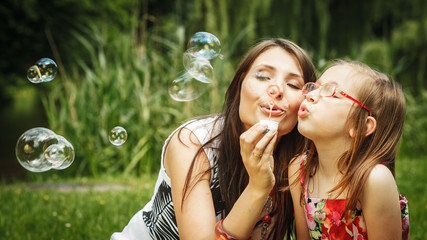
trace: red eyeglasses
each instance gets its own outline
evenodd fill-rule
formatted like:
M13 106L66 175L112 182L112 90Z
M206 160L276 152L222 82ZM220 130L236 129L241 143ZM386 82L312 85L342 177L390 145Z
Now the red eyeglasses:
M319 89L319 92L320 96L327 97L332 97L336 95L338 93L356 103L365 109L369 112L369 116L372 116L372 111L366 106L359 101L342 91L337 89L337 86L333 84L325 84L320 86L312 82L307 82L302 89L302 93L305 97L309 92Z

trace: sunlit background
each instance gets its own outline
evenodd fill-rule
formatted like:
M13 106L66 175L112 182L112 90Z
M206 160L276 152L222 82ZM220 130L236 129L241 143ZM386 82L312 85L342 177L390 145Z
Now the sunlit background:
M410 200L412 239L422 239L426 223L427 204L426 189L424 173L427 169L427 80L427 0L364 0L354 1L332 0L266 0L258 1L236 0L114 0L72 0L52 1L30 0L1 0L0 5L0 124L2 128L0 140L0 174L4 183L61 181L61 179L103 179L106 175L121 178L144 178L156 174L160 165L160 153L164 139L185 120L197 116L221 111L225 92L241 57L255 43L265 38L280 37L294 41L308 52L319 72L334 58L346 58L361 61L389 75L403 86L407 102L407 118L396 173L400 189ZM15 151L18 140L25 131L37 127L49 129L72 144L75 154L73 163L65 169L36 172L28 171L19 164ZM187 78L185 61L190 39L196 32L209 32L220 40L220 56L199 62L209 77L202 89L194 85L196 97L186 101L180 101L170 95L171 81ZM41 58L51 58L57 65L58 73L53 80L35 84L27 79L27 71ZM111 132L117 126L126 131L126 138L115 145L111 139ZM103 230L104 234L120 230L128 219L127 215L115 225ZM3 229L0 219L0 236L15 236ZM7 194L0 196L2 202ZM144 205L140 201L135 207ZM113 135L120 138L125 135Z

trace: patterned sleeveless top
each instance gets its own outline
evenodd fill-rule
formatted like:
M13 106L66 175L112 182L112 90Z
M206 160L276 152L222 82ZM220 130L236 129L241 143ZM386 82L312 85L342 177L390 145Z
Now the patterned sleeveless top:
M326 199L309 197L307 187L308 189L308 180L305 186L302 186L304 180L304 176L302 176L300 182L304 192L304 210L306 214L306 220L310 235L312 240L334 239L347 240L354 239L361 240L368 239L366 224L360 202L357 203L356 209L352 211L349 215L343 217L346 204L346 199ZM399 197L401 209L402 227L402 240L409 240L409 220L408 201L404 196L400 194ZM301 167L303 167L305 156L301 162Z
M167 175L163 163L163 158L166 148L171 137L175 132L184 127L192 131L202 145L219 134L222 130L222 121L217 117L209 117L202 119L192 120L182 125L169 136L166 140L162 150L161 167L155 187L153 196L150 202L146 204L142 211L142 217L145 224L149 230L149 234L152 239L166 240L173 239L179 239L179 237L175 214L172 200L171 185L170 179ZM223 212L224 208L220 194L217 167L214 168L217 155L217 141L214 141L203 149L210 163L213 168L211 173L210 186L212 193L214 205L217 221L223 218Z

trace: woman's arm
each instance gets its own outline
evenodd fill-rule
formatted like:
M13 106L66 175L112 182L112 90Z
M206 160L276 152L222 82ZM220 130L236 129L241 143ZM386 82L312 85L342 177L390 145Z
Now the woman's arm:
M182 206L183 192L186 177L193 158L200 147L200 144L194 134L189 130L184 128L179 134L180 140L177 133L173 135L165 152L165 165L166 171L171 179L172 191L172 195L180 237L182 239L215 239L214 233L216 220L212 197L209 185L210 171L203 175L200 182L197 183L186 195ZM274 161L272 155L277 135L275 131L263 134L267 127L256 125L241 135L241 152L244 163L250 177L249 183L235 204L223 223L223 227L226 232L235 237L241 239L248 239L258 219L268 195L274 184L274 176L273 171ZM199 155L192 171L194 176L210 168L209 162L204 152ZM263 156L260 158L256 157L251 153L255 151Z
M299 172L300 166L301 156L293 160L290 164L288 170L289 181L291 194L293 202L296 228L297 238L298 240L303 239L310 239L310 237L304 210L300 200L302 188L299 180L294 184L299 176Z
M362 208L367 227L368 239L401 239L402 235L402 229L400 209L399 197L397 188L394 177L388 168L383 165L377 165L371 172L368 178L361 200Z
M210 171L203 175L199 181L192 179L192 183L197 182L194 186L191 183L184 199L183 191L187 175L194 157L198 151L201 145L194 134L189 130L184 127L181 131L177 131L172 137L169 142L165 152L164 161L166 171L171 180L172 198L178 227L179 231L180 239L214 239L214 228L216 219L213 201L209 184L210 176ZM197 176L210 168L209 160L203 151L198 157L194 165L192 172L192 177Z

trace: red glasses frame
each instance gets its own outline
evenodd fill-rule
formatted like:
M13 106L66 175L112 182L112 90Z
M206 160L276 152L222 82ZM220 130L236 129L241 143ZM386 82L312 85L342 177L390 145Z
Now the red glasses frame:
M304 85L302 89L302 94L305 96L310 92L315 90L318 89L321 91L321 86L318 85L312 82L309 82ZM339 94L351 100L365 109L369 112L369 116L372 116L372 111L366 106L362 103L346 93L341 90L339 90ZM320 95L326 97L332 97L336 95L337 91L337 86L330 84L334 87L333 92L331 95L322 95L321 92L320 91ZM312 90L307 90L307 87L311 85L311 86L315 86L315 88L309 88Z

